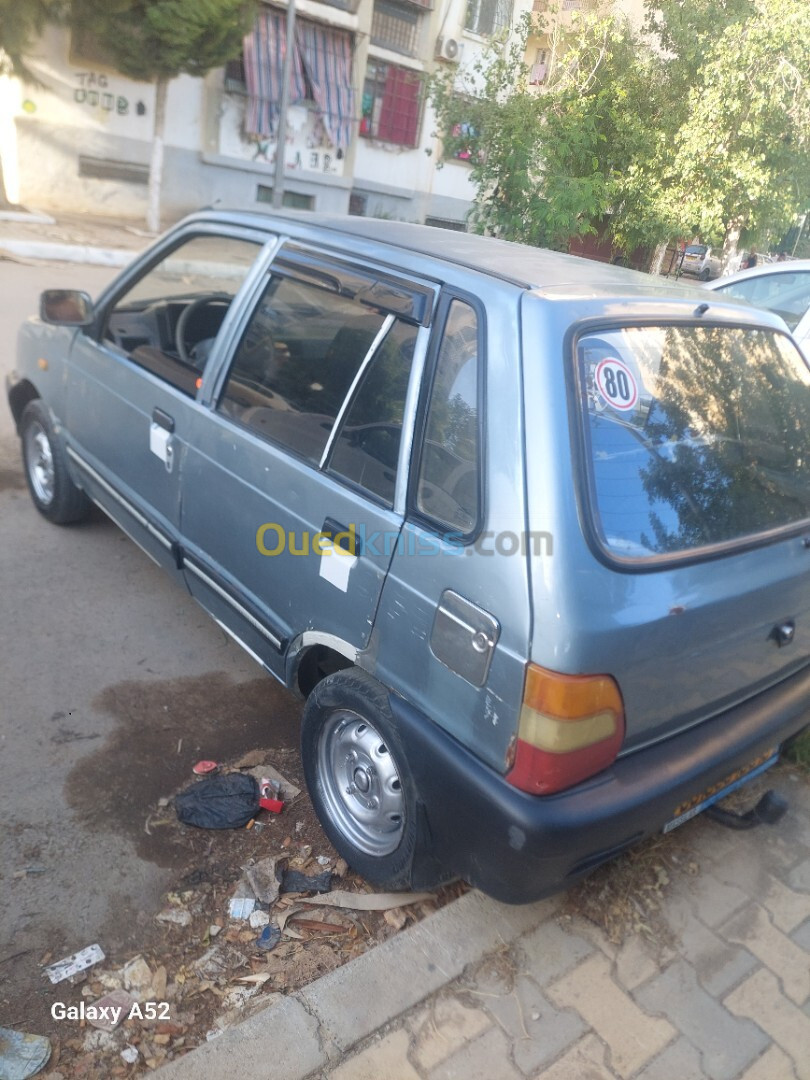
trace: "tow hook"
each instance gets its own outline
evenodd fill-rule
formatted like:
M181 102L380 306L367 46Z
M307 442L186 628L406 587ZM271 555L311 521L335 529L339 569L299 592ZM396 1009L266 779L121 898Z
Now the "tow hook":
M743 814L739 814L712 806L707 809L706 813L711 819L724 826L736 830L744 830L753 828L761 824L774 825L780 821L788 809L788 801L770 788L752 809Z

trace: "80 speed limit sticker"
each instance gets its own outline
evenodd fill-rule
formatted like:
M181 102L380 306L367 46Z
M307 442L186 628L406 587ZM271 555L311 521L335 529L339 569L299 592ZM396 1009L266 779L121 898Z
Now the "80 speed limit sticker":
M598 365L595 372L595 380L597 388L604 399L614 408L625 412L635 407L638 401L638 389L634 375L628 367L621 361L615 358L608 358L601 361Z

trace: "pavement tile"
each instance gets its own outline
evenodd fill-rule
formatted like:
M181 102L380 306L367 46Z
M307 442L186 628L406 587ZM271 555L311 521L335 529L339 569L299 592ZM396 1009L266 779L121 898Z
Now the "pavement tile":
M467 1043L492 1026L493 1020L481 1009L468 1007L451 994L441 994L425 1008L419 1010L418 1016L408 1025L414 1036L412 1042L412 1059L419 1068L429 1070L460 1049Z
M700 986L694 969L684 961L678 960L665 971L636 992L635 997L645 1009L664 1014L675 1026L700 1052L705 1073L714 1080L730 1080L751 1063L767 1047L767 1040L754 1025L736 1019Z
M787 877L787 883L793 889L810 893L810 857L792 869Z
M765 965L778 976L788 997L798 1005L802 1005L810 995L810 966L807 953L773 925L765 909L757 905L751 905L730 919L722 929L726 939L742 944Z
M700 920L710 928L714 928L724 922L734 913L750 901L750 895L734 885L722 881L713 873L704 867L696 878L692 879L689 884L689 898Z
M741 1076L739 1080L797 1080L797 1074L788 1055L775 1045L771 1045L765 1053Z
M705 1080L700 1053L683 1035L672 1043L637 1075L636 1080L695 1080Z
M773 973L764 968L756 972L726 997L724 1004L734 1014L754 1020L778 1047L788 1054L792 1060L798 1080L810 1080L810 1018L782 994L777 980Z
M513 1080L521 1080L520 1075L509 1060L509 1044L504 1033L496 1027L491 1029L468 1044L428 1074L429 1080ZM395 1074L379 1075L373 1080L399 1080Z
M659 964L657 960L652 954L650 944L638 934L628 937L616 953L614 969L614 974L617 981L624 989L632 991L659 971Z
M799 947L810 953L810 917L802 925L792 933L791 938Z
M605 1062L606 1051L603 1043L592 1033L582 1039L570 1050L551 1066L537 1074L533 1080L615 1080L616 1074L606 1067Z
M788 935L799 926L810 914L810 897L804 892L795 891L776 878L772 878L769 890L762 900L762 905L767 909L775 926Z
M706 926L695 914L692 906L684 897L675 897L666 904L666 916L672 930L677 937L676 950L678 956L692 965L703 988L714 996L721 996L754 970L758 965L754 956L743 948L725 941Z
M420 1076L408 1060L409 1036L405 1030L398 1028L360 1052L349 1057L327 1074L330 1080L381 1080L381 1078L396 1078L396 1080L420 1080Z
M610 961L600 954L593 954L568 974L548 988L547 996L561 1008L574 1008L607 1044L611 1055L611 1066L621 1077L626 1077L639 1069L664 1048L677 1033L667 1021L646 1015L610 976Z
M523 1074L530 1075L558 1056L586 1032L586 1028L580 1016L571 1010L556 1010L533 981L523 976L518 976L510 993L482 999L483 1005L495 1019L511 1040L514 1061Z
M546 986L573 967L581 960L593 952L593 946L576 932L568 929L555 920L548 920L518 941L516 948L516 959L518 964L527 971L539 986Z

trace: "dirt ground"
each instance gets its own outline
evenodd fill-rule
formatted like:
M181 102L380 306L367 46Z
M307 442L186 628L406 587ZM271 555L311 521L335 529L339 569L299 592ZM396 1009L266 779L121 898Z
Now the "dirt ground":
M57 985L50 985L42 968L64 957L52 948L37 957L6 957L23 963L29 978L17 979L9 1027L50 1037L53 1049L45 1077L137 1076L164 1063L267 1005L273 994L292 992L353 958L457 896L467 887L460 883L442 888L434 898L384 911L356 911L301 903L310 893L284 893L257 919L283 923L282 939L270 952L256 944L262 928L229 917L229 903L249 867L270 856L279 857L281 867L313 876L331 872L331 892L372 893L374 889L349 870L327 842L305 790L286 802L280 815L261 810L251 828L204 830L179 823L172 800L178 788L177 759L197 761L201 746L212 759L221 761L217 751L228 746L222 769L260 774L274 770L296 787L304 788L298 749L260 750L252 721L266 710L267 679L235 686L224 674L203 680L177 680L174 686L128 683L105 691L97 706L120 716L119 733L82 761L67 782L68 801L85 827L121 830L133 837L140 857L173 868L163 909L150 921L123 910L117 948L106 950L106 960ZM52 1003L86 1007L111 992L124 990L140 1001L168 1002L164 1016L125 1019L113 1032L52 1018ZM200 719L191 747L188 742L188 716L196 712ZM287 696L290 727L297 729L296 702ZM54 720L66 739L71 737L69 716ZM38 851L28 850L28 873L37 874ZM198 782L189 768L179 789Z

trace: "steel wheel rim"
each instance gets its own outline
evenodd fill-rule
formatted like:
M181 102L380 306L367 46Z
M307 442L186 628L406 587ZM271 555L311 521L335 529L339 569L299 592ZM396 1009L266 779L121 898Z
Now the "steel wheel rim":
M330 715L323 728L318 747L318 761L323 795L332 821L351 844L365 854L377 857L389 855L400 845L405 826L405 807L401 781L392 756L379 732L367 720L348 710L340 710Z
M37 499L44 505L50 504L54 496L55 474L52 447L47 432L40 422L35 421L28 428L26 434L26 456L28 476Z

